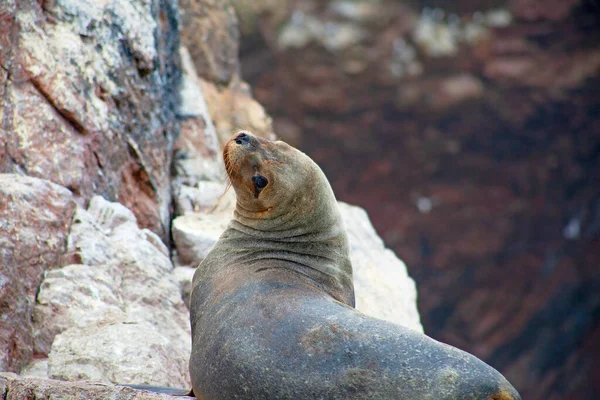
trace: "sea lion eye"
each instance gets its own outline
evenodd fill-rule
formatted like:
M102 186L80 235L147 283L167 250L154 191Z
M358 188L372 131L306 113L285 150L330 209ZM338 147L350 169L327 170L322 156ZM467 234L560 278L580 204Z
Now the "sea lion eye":
M257 190L261 190L265 188L268 184L268 180L264 176L258 175L254 176L252 178L254 185Z

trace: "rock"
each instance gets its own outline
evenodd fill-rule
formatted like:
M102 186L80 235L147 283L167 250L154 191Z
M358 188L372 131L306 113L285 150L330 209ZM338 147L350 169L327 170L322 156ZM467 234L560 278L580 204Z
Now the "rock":
M33 314L34 334L34 351L39 354L48 354L55 336L71 327L83 327L103 321L126 318L122 297L124 293L120 290L122 283L122 277L119 270L114 266L69 265L59 269L48 271L40 288Z
M348 232L354 276L356 308L368 315L402 325L423 332L416 306L416 289L414 281L408 276L406 267L391 250L385 248L370 222L366 211L340 202L340 209ZM227 213L216 214L189 213L179 217L173 221L173 236L178 253L184 264L195 266L204 259L231 219L231 210ZM191 284L193 274L188 269L177 272L180 284L184 289Z
M197 268L182 266L180 267L176 267L173 272L174 277L180 286L182 297L185 303L189 308L192 286L193 276Z
M0 396L6 400L90 400L94 399L129 400L173 400L172 396L151 393L146 391L135 390L131 388L100 383L95 383L83 381L73 382L66 382L55 380L24 377L9 373L0 373Z
M231 218L231 215L214 215L199 213L189 213L174 219L172 226L172 234L178 253L180 259L183 264L195 267L203 260L226 228Z
M74 327L62 333L55 338L49 358L49 376L54 379L67 380L88 380L127 384L150 384L160 386L189 387L188 368L188 358L182 356L165 335L152 324L142 321L124 321L110 324L89 326L83 329Z
M175 278L168 250L157 235L148 229L140 229L132 212L122 205L97 196L91 199L88 210L77 209L68 241L68 254L65 258L78 261L80 265L69 265L48 273L40 288L34 312L35 349L38 354L49 354L50 375L64 379L77 379L77 370L89 378L123 383L128 370L132 380L126 382L164 384L171 382L189 382L187 369L180 366L187 363L191 347L189 314L182 297L180 286ZM140 367L136 370L119 366L118 356L129 357L148 343L136 336L137 340L125 341L127 334L139 335L149 326L153 328L149 332L161 355L153 360L153 372ZM117 353L92 351L96 355L88 357L84 345L97 339L104 331L108 331L105 344ZM81 348L57 344L57 337L71 331L81 342ZM137 373L158 374L159 381L147 381L148 375L144 375L145 382L139 382ZM110 328L106 326L133 324L137 327ZM146 359L139 359L140 365L146 365ZM179 375L179 381L167 380ZM106 363L102 364L103 357L108 357Z
M569 16L573 9L581 4L582 0L542 0L511 0L509 4L511 9L516 16L530 21L545 20L556 21L564 19Z
M249 87L246 83L239 81L233 81L228 87L219 87L205 80L200 80L201 86L207 101L209 111L214 123L221 147L230 138L236 130L245 129L250 131L259 136L271 139L274 138L271 119L260 104L251 97Z
M193 187L201 181L222 181L225 175L216 130L209 112L208 108L195 67L186 48L180 48L183 70L183 78L180 92L181 100L177 113L182 125L181 133L174 147L174 178L173 187L178 188L182 185Z
M29 364L21 370L21 375L25 377L40 378L48 379L48 361L47 357L42 359L35 359Z
M67 238L72 216L76 206L71 193L67 189L42 179L10 174L0 174L0 320L4 321L0 326L0 371L18 371L31 360L33 348L31 317L36 294L45 270L56 266L67 245Z
M0 74L2 92L0 146L4 150L0 156L0 172L19 173L50 180L71 190L80 205L85 205L94 194L100 194L110 200L118 200L133 211L142 227L150 228L165 239L169 228L170 185L169 180L172 145L180 129L175 114L178 97L179 74L178 11L176 1L80 2L68 0L39 2L34 0L5 1L0 4L0 35L3 39L0 63L7 72Z
M180 185L176 190L174 195L176 204L177 214L181 215L190 212L211 212L217 205L223 196L227 196L227 186L225 183L209 181L199 181L195 187L191 187L186 185Z
M393 252L385 247L383 241L377 234L364 209L339 202L340 209L348 235L355 290L356 309L368 315L395 323L418 331L423 332L417 307L417 290L413 279L409 277L406 266Z
M250 37L256 34L267 20L269 25L278 26L289 16L291 0L256 0L252 1L244 0L230 0L236 11L240 21L240 29L243 34Z
M201 76L209 81L228 84L239 69L238 53L239 43L239 33L238 24L234 9L226 2L215 0L182 0L178 3L182 11L181 22L182 26L181 33L181 41L189 50L194 63Z

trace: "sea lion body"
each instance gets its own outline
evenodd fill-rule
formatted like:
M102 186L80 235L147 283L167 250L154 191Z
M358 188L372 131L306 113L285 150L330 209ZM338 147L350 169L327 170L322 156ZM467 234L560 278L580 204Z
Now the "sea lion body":
M346 237L333 192L322 171L308 156L282 142L271 142L242 131L227 143L224 154L228 175L236 192L237 204L233 221L195 273L191 300L192 348L190 367L194 394L204 400L223 399L472 399L503 400L520 399L519 394L496 370L469 354L404 327L369 317L355 310L351 268Z

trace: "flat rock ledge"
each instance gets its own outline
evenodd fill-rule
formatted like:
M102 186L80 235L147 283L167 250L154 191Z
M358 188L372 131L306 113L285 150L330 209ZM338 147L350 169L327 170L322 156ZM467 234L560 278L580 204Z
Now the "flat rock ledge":
M68 382L50 379L32 378L27 378L11 373L0 373L0 398L7 400L89 400L101 399L122 400L164 400L173 399L173 396L151 393L146 391L120 386L103 383L99 383L83 381Z

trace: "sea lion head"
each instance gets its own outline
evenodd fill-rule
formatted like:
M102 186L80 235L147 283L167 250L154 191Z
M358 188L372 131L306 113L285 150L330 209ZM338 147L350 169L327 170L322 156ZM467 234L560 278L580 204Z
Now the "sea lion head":
M246 131L239 131L226 143L223 154L227 173L237 199L234 217L218 244L219 250L212 249L214 254L226 254L231 261L233 253L250 264L263 261L266 257L280 266L293 269L305 276L309 276L322 288L336 299L350 305L354 306L354 292L352 280L352 270L346 233L336 199L327 178L315 162L305 154L282 141L273 141L258 137Z
M273 141L258 137L247 131L239 131L226 143L223 154L228 177L235 191L237 200L235 219L244 225L262 231L277 230L280 235L287 230L312 232L327 228L332 224L338 225L339 213L333 192L321 169L305 154L282 141Z

